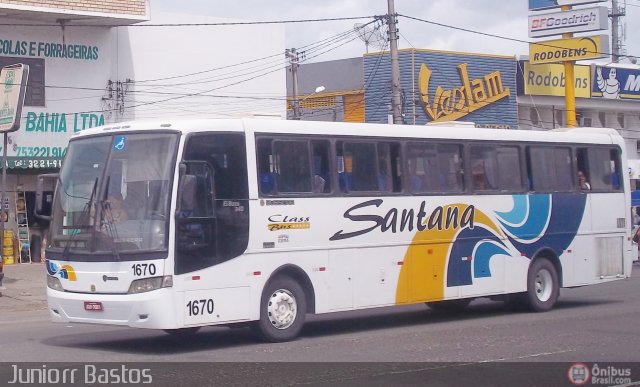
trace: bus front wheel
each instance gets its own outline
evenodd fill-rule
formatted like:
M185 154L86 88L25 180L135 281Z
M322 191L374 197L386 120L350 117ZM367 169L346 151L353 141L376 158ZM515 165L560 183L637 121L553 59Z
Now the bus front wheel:
M298 282L287 276L278 276L268 283L263 292L261 299L260 319L258 323L259 332L264 339L271 342L280 342L289 341L297 337L303 326L306 312L306 301L303 289Z
M544 312L553 308L559 296L559 282L557 272L552 262L544 258L534 260L529 269L527 291L526 296L530 309L536 312Z

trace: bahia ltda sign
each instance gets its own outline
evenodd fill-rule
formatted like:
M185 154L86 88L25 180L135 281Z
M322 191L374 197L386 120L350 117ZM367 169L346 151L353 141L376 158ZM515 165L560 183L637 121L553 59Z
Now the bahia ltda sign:
M18 130L20 126L20 119L25 96L27 79L28 79L29 67L22 64L17 64L2 68L0 75L0 133L12 132Z
M529 10L532 11L549 9L558 8L564 6L574 6L586 4L597 3L602 2L607 0L529 0Z

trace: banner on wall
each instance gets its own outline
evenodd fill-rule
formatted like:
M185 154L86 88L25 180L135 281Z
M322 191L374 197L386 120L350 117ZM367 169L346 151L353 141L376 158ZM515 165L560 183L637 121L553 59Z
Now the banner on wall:
M640 100L640 69L636 69L602 66L594 66L594 71L592 85L592 96L595 97L610 99L619 99Z
M517 128L516 81L516 71L517 63L514 57L459 53L414 49L400 50L400 62L403 97L403 118L406 123L420 125L451 121L463 121L475 123L477 127L510 128ZM365 86L365 122L388 123L388 102L391 96L390 75L390 59L388 53L364 55L364 74L376 74Z
M531 64L527 61L521 61L518 76L518 89L519 95L559 96L565 97L565 91L566 78L564 65L560 64L545 64L537 65ZM579 98L591 98L591 70L590 66L578 65L574 67L575 85L575 96Z

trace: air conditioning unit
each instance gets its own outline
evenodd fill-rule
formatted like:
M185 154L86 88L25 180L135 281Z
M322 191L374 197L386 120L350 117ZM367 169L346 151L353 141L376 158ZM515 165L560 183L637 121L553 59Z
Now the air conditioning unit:
M593 122L592 117L586 117L582 116L584 117L580 117L579 124L580 127L592 127Z

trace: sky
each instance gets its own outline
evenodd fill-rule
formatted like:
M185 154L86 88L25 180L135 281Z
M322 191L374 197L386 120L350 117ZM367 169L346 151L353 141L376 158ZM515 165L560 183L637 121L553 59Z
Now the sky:
M387 0L326 0L320 1L280 0L276 1L254 0L223 1L217 0L151 0L151 15L155 12L173 12L254 21L267 21L335 18L383 15L387 13ZM524 41L535 41L527 36L528 1L523 0L395 0L395 11L399 14L452 26ZM405 18L399 16L398 27L400 32L399 47L508 55L528 55L528 44L520 42L485 36ZM355 23L367 23L373 19L365 18L361 20L347 20L324 22L311 22L286 24L286 44L288 48L303 47L351 30ZM328 52L306 59L310 62L322 61L363 56L366 44L354 34L334 44ZM640 56L640 34L633 32L640 19L640 0L627 0L627 16L623 19L627 33L624 47L630 56ZM373 44L369 49L370 53L381 50ZM611 7L611 1L601 4ZM592 33L609 33L605 31Z

